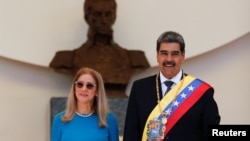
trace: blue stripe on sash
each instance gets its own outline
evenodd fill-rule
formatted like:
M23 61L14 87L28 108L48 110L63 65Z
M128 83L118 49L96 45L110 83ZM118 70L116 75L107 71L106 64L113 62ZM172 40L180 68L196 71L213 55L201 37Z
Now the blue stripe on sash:
M173 113L174 113L178 106L182 104L192 93L194 91L203 83L200 79L196 79L194 80L183 89L184 90L180 92L177 96L174 103L171 102L169 105L168 103L168 106L164 108L164 112L167 113L168 113L168 110L171 110L171 113L170 111L170 115L167 116L168 120L170 118ZM157 118L160 119L162 118L162 115L161 115ZM171 108L172 104L174 104L172 108L172 109Z

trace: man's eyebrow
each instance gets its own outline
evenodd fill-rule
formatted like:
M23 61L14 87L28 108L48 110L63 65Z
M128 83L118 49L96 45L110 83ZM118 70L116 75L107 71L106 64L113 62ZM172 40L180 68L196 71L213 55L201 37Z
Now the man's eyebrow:
M160 52L169 52L166 50L160 50Z
M174 50L170 51L166 50L160 50L160 52L181 52L178 50Z

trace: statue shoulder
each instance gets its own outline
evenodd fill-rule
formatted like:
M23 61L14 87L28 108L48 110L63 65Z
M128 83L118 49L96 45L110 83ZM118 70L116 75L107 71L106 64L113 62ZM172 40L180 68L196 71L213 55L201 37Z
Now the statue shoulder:
M72 66L72 62L74 54L74 51L66 50L62 51L60 51L56 52L55 56L54 57L51 62L50 61L49 67L57 69L58 68L71 68Z
M133 67L147 68L150 67L149 63L146 57L144 52L140 50L128 50L128 54L131 61Z

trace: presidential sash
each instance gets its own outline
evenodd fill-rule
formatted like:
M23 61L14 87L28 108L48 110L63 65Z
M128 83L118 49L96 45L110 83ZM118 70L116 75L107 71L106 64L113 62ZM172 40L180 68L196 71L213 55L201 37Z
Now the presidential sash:
M159 104L161 105L164 112L169 114L166 122L162 119L164 119L160 110L159 109L158 104L157 104L148 117L148 118L145 125L142 138L142 141L162 141L172 128L177 122L201 97L211 86L201 80L194 77L190 75L188 75L183 79L162 98Z

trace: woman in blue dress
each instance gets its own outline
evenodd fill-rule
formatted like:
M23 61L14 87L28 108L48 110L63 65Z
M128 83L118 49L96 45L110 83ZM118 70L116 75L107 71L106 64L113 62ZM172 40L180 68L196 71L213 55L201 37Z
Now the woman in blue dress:
M57 114L53 119L51 134L51 141L118 141L119 137L117 119L113 113L109 112L109 108L107 100L103 81L102 77L100 73L90 68L81 68L76 74L73 80L72 85L67 101L66 110L62 112Z

